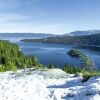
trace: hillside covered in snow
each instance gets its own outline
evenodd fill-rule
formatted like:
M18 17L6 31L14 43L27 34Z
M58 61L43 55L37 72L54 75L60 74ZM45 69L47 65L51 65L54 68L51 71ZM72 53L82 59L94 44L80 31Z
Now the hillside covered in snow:
M95 77L91 77L87 82L82 82L82 78L83 79L81 75L68 74L59 69L53 69L37 70L30 68L32 69L19 70L16 72L10 72L12 71L4 72L0 73L0 100L100 100L100 78L99 76Z

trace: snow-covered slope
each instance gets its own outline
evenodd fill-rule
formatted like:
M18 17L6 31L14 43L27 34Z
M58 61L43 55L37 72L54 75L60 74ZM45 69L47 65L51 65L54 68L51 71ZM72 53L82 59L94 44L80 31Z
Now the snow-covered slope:
M38 70L30 69L26 69L25 71L23 70L19 70L19 71L15 73L11 72L8 72L0 73L0 100L100 100L100 77L94 77L90 78L87 82L83 83L81 82L82 78L81 76L77 76L77 77L71 74L72 75L67 74L61 70L59 69L55 69L42 71Z

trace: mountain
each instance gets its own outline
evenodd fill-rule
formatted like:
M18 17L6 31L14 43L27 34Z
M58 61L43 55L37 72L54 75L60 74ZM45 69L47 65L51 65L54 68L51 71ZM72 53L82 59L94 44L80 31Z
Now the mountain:
M63 35L66 36L77 36L86 35L90 35L98 33L100 33L100 30L88 30L86 31L76 31L65 34Z
M0 37L4 36L5 37L16 37L14 36L19 37L23 37L28 36L32 37L37 36L45 36L50 37L48 36L53 36L53 34L41 33L0 33Z
M51 37L40 39L25 39L21 41L32 42L37 42L50 43L55 43L66 44L70 45L68 44L79 45L91 45L95 46L93 45L98 46L96 45L100 46L100 33L96 34L88 35L74 36L70 36L56 37Z
M39 33L0 33L0 40L8 40L12 42L17 42L21 40L22 39L27 39L25 38L30 39L36 39L45 38L53 36L54 38L54 35L53 34Z

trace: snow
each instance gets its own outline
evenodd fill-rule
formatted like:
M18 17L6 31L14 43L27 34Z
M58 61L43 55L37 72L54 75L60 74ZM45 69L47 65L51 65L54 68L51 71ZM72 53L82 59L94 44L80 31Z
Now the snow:
M25 70L19 70L16 72L15 73L10 71L6 72L0 73L0 100L100 100L100 76L96 77L92 77L86 82L82 83L82 77L80 76L75 76L72 74L67 74L61 70L59 69L49 69L41 70L27 69Z

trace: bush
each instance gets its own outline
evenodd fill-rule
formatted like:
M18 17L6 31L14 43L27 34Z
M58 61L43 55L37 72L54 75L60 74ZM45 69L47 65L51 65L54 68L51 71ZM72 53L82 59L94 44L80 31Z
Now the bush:
M93 67L92 61L85 55L82 55L81 58L81 63L80 67L86 70L91 71Z
M5 66L7 72L8 71L15 71L13 72L17 71L17 70L16 66L12 63L9 63Z
M86 82L90 77L100 76L100 71L91 71L93 72L89 71L84 71L83 74L83 78L82 82Z
M36 68L43 69L44 69L44 65L40 64L35 65L38 67Z
M4 72L5 68L4 70L5 67L2 65L0 65L0 72Z
M46 67L49 69L55 68L56 67L52 64L50 64Z
M74 73L81 72L81 69L80 68L76 68L69 65L65 64L63 70L67 73L73 74Z
M37 66L38 63L36 58L34 56L30 55L28 55L27 57L26 55L25 63L28 68L30 68L36 66Z

